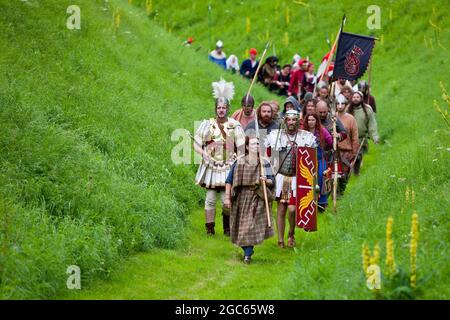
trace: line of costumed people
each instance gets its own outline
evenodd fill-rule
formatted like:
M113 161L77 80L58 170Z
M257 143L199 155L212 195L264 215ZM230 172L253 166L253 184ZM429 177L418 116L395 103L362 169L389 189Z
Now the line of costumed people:
M292 106L292 101L285 104L282 120L274 121L272 107L269 102L262 102L256 111L258 115L258 133L255 129L255 119L249 122L244 131L240 122L228 116L230 102L234 95L234 87L232 83L222 80L213 84L213 91L215 99L215 117L202 122L196 131L194 147L195 151L202 155L202 161L196 175L196 183L206 189L205 208L206 230L208 235L215 235L216 199L220 196L222 206L223 226L224 233L230 236L233 243L241 247L244 252L244 262L249 263L255 246L274 234L273 229L269 227L265 213L264 192L262 182L267 186L268 199L271 207L273 199L278 202L277 223L279 246L284 248L286 210L289 214L288 247L294 247L296 180L296 147L300 146L319 147L319 141L314 133L300 128L300 111ZM244 108L255 102L251 95L246 95L242 100ZM264 145L265 154L260 154L260 144Z
M231 237L232 243L241 247L244 253L244 263L250 263L255 246L275 234L272 228L272 202L277 201L277 213L276 218L278 246L284 249L287 229L287 247L295 247L295 225L307 231L316 231L316 226L304 221L303 208L311 209L305 217L316 219L313 208L308 206L316 203L319 211L324 211L328 205L328 198L333 186L333 206L335 211L337 197L343 194L349 178L353 171L358 176L362 161L362 155L367 152L369 138L378 143L378 136L375 110L365 102L368 95L358 90L370 87L363 82L353 88L346 79L354 81L362 75L367 67L373 46L373 38L341 32L328 56L332 57L339 38L339 44L336 56L336 63L331 86L318 84L313 92L306 92L301 96L289 95L284 103L282 112L278 116L279 106L277 101L262 101L255 111L255 100L249 93L256 77L252 82L249 91L241 100L241 107L229 118L230 102L234 95L234 85L222 79L212 84L215 101L215 117L201 122L194 138L194 150L203 156L196 177L196 183L206 189L205 208L206 230L208 235L215 235L216 198L221 198L224 234ZM304 169L309 165L299 151L315 150L312 156L317 159L315 168Z

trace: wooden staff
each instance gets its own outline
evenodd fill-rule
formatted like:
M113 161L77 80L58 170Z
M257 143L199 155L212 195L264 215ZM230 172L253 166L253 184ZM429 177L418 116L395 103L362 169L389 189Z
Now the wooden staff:
M334 173L333 180L334 178L333 187L333 212L336 213L337 199L336 200L337 195L338 173L338 160L337 155L338 157L337 146L337 131L336 124L337 120L336 109L336 98L334 93L335 87L335 82L332 82L331 87L332 106L331 111L332 111L333 131L333 138L334 168Z
M269 205L268 200L266 185L266 181L262 181L264 197L266 212L267 219L268 223L268 227L270 228L272 227L271 222L271 218ZM269 44L269 42L267 42L264 51L262 55L256 71L251 83L251 84L246 95L246 104L249 95L257 77L260 68L264 57L266 54ZM265 174L262 156L261 147L258 148L258 149L261 173L261 176L266 176ZM258 140L258 145L259 143L259 130L258 115L256 111L255 114L255 122L256 136Z
M263 53L262 55L256 71L254 75L251 83L246 95L246 103L248 98L248 97L251 91L256 79L260 68L262 64L263 59L265 56L266 55L269 44L269 42L267 42Z
M370 99L371 85L371 72L372 68L373 54L372 55L369 62L368 71L368 83L366 103L369 104Z

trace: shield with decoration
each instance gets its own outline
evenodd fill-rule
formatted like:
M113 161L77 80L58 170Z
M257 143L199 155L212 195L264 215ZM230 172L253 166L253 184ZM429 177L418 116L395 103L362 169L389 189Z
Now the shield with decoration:
M297 226L309 232L313 231L317 231L317 201L318 197L317 184L317 149L308 147L298 147L297 152L297 170L296 178L297 182L296 199L296 222Z

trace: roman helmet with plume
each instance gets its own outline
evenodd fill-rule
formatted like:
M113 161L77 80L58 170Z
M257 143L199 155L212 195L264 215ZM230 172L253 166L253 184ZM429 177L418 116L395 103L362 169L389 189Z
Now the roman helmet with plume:
M220 81L212 83L213 91L213 97L215 98L215 102L216 108L220 105L226 105L228 109L230 105L230 101L233 99L234 95L234 84L231 82L227 82L222 78L221 77Z

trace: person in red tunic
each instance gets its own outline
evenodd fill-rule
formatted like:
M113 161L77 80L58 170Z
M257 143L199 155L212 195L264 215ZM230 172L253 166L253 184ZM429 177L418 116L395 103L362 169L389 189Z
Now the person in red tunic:
M300 68L292 72L290 83L288 90L288 96L293 96L298 100L300 99L304 89L302 88L304 79L304 76L307 71L308 65L308 61L305 59L303 59L298 62L298 64Z

